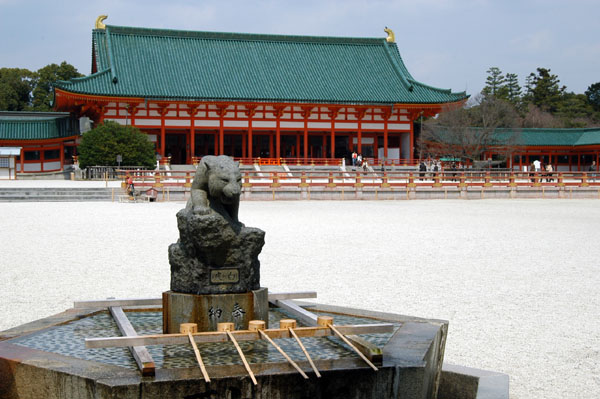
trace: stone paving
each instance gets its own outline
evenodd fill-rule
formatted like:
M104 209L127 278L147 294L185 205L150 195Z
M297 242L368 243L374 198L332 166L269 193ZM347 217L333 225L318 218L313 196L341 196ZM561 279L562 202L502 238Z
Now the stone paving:
M261 283L272 291L317 290L319 302L451 321L445 360L451 363L509 373L512 398L585 398L600 397L600 295L600 248L598 244L599 200L434 200L430 201L301 201L241 202L240 218L245 224L266 230L266 243L261 256ZM113 297L157 297L169 287L168 245L178 238L175 214L184 203L1 203L2 227L0 234L0 331L71 308L73 300Z

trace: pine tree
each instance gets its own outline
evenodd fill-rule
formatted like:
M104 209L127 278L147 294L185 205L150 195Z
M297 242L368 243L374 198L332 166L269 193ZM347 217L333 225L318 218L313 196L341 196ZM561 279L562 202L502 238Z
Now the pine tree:
M588 104L589 104L593 107L595 111L600 111L600 81L589 86L585 92L587 99Z
M518 78L517 74L507 73L505 76L505 83L504 87L506 88L506 100L510 102L514 105L519 105L521 98L521 88L518 82Z
M489 75L486 79L486 85L481 92L486 96L498 97L502 95L502 88L504 84L505 79L503 75L501 70L497 67L492 67L485 72Z
M560 81L556 75L552 75L550 69L542 68L537 68L537 75L533 73L530 74L531 87L527 89L531 95L531 102L538 107L551 113L555 113L559 107L564 95L566 87L564 86L560 87L559 84Z

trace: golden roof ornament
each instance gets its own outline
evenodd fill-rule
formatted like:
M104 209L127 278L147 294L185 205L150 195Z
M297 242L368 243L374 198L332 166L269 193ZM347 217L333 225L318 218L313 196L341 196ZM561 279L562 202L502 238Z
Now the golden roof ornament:
M105 29L105 24L101 22L104 21L109 16L105 15L100 15L96 20L95 25L95 29Z
M394 43L395 41L395 36L393 31L386 26L384 30L387 34L388 35L386 39L387 42Z

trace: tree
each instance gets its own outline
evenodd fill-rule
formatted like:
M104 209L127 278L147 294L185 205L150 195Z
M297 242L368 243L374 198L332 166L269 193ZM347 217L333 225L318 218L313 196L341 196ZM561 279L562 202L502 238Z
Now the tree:
M0 110L11 111L22 111L29 108L31 99L31 92L35 84L35 73L26 69L12 68L0 68Z
M483 88L482 93L487 96L492 96L502 98L505 93L504 85L505 79L501 71L498 67L492 67L487 70L488 76L486 80L486 86Z
M504 99L491 97L479 96L475 98L475 105L469 109L471 117L472 126L488 129L505 128L511 128L520 126L520 118L513 105Z
M37 71L37 81L35 87L32 91L32 110L39 111L52 111L51 101L53 100L52 84L57 81L62 80L71 80L69 79L84 76L78 72L76 68L64 61L60 65L54 64L50 64L42 68Z
M522 126L525 128L562 128L565 126L560 119L556 118L548 112L542 110L538 107L531 103L528 103L526 112L523 121Z
M531 102L535 105L543 110L554 114L558 109L561 101L562 101L566 87L565 86L559 87L559 80L557 76L550 73L551 69L541 68L537 68L537 75L533 73L529 74L528 89Z
M576 94L571 92L564 95L562 100L558 107L556 115L561 119L567 128L582 128L592 124L591 120L594 113L594 109L588 102L587 97L583 94Z
M521 88L518 82L518 78L517 74L507 73L505 76L505 82L504 86L506 93L506 100L516 106L520 103L521 97Z
M82 76L75 67L64 61L60 65L54 64L50 64L34 72L25 69L13 68L0 68L0 110L11 111L52 111L51 102L53 98L52 85L55 81L62 80L68 80L73 78Z
M600 111L600 81L589 86L587 90L585 91L585 95L587 98L587 102L592 106L595 111Z
M421 150L430 155L436 157L448 156L454 158L468 159L472 161L480 161L484 153L491 151L500 155L500 159L506 159L510 153L514 151L520 142L520 120L513 106L509 103L503 100L488 96L481 96L476 99L477 105L469 108L464 107L460 108L448 109L436 119L432 119L427 122L419 139L419 146ZM497 134L497 129L502 127L511 128L501 134Z
M155 147L153 143L149 141L148 136L135 127L127 126L123 126L115 122L107 121L84 134L81 143L78 148L80 168L99 165L104 166L117 166L116 156L121 154L122 160L121 165L126 166L138 166L148 168L152 168L155 163Z

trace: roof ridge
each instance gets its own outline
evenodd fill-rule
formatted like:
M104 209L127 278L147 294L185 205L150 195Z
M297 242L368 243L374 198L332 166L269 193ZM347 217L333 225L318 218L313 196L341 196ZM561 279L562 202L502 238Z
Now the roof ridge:
M110 25L106 25L106 29L94 29L100 33L104 32L110 27L110 34L137 34L143 36L159 36L183 38L192 38L222 40L266 41L267 42L298 42L328 44L367 45L380 45L385 38L354 37L332 36L289 35L252 33L232 32L198 31L156 28L133 27Z
M23 115L21 116L29 115L33 114L41 116L43 115L52 116L56 113L56 116L67 116L71 114L68 112L62 112L40 111L12 111L0 110L0 116L4 115L7 116L10 114L14 115L12 116L16 116Z
M394 67L394 70L396 74L400 79L402 83L409 92L413 92L413 86L407 79L403 74L393 55L390 53L390 49L387 40L383 39L383 44L388 58Z
M106 31L105 36L106 34L106 44L110 69L111 77L113 79L111 79L114 84L118 83L118 78L116 74L116 68L115 66L113 53L111 40L110 37L111 33L110 32L110 28L108 25L105 30Z
M410 73L404 64L403 59L397 47L398 46L394 46L398 57L402 63L404 67L404 73L401 71L402 78L404 79L412 86L413 84L442 93L447 94L452 94L463 97L467 97L466 91L460 92L452 92L452 89L445 89L425 84L415 79ZM389 53L391 50L386 40L386 49ZM396 65L397 61L395 57L391 57L393 60L394 65ZM408 90L412 91L412 87ZM404 76L405 72L406 76Z
M467 96L466 91L458 92L452 92L452 89L445 89L429 85L426 84L416 80L413 78L407 80L416 85L442 93L453 94L459 96Z
M542 131L569 132L573 132L573 133L577 132L584 133L590 131L600 131L600 127L589 127L585 128L521 128L523 129L531 132L538 133Z
M76 83L94 79L105 74L107 74L111 72L111 71L110 67L103 70L86 76L73 78L67 81L65 80L60 80L53 82L52 86L55 87L62 85L68 86Z

